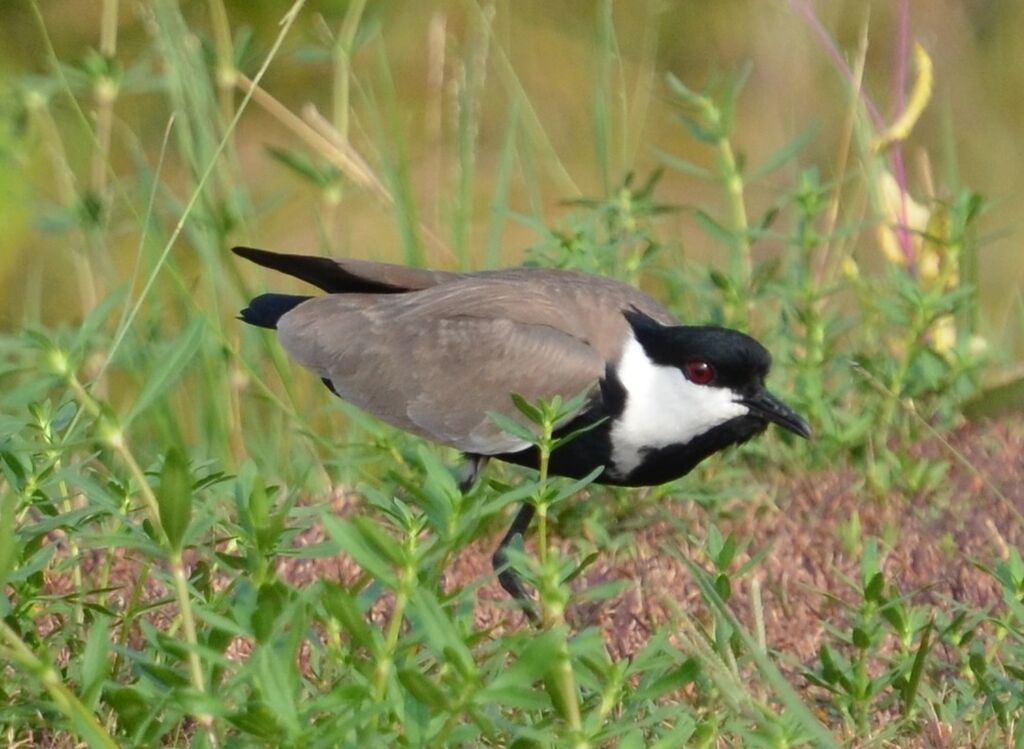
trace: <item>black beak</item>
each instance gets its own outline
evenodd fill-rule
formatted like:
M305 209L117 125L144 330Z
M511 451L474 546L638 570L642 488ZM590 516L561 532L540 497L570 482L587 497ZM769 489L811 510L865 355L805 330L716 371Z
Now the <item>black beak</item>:
M742 401L748 407L752 414L760 417L806 439L812 436L811 428L807 422L782 401L767 390L762 390Z

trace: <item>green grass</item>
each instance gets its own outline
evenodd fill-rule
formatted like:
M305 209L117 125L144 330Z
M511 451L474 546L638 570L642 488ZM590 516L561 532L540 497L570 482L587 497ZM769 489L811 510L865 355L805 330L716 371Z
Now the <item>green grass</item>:
M720 528L731 497L844 468L864 477L861 501L907 507L930 501L941 513L950 465L971 461L949 447L937 457L918 444L944 435L993 363L979 347L975 225L985 205L957 183L902 244L886 225L884 178L892 153L872 149L877 130L854 95L843 113L850 134L827 171L804 154L814 122L760 163L746 164L735 132L747 76L742 70L701 87L658 70L652 25L639 62L623 60L611 1L593 13L592 110L574 114L594 128L596 195L583 195L515 72L500 5L467 5L464 38L445 65L453 93L431 92L443 122L438 148L452 159L425 190L413 157L388 22L357 1L327 39L299 1L272 37L252 39L213 0L210 26L163 0L147 5L144 54L119 54L116 2L104 0L99 49L75 64L51 46L48 23L38 11L34 28L49 55L45 75L14 80L6 113L26 172L44 185L33 207L74 281L60 293L76 309L56 325L48 318L50 261L23 285L17 316L24 329L0 337L0 729L11 745L408 746L863 746L922 742L928 725L945 725L955 744L1019 746L1024 715L1024 565L1016 548L979 560L1004 596L992 608L921 603L885 570L886 543L864 534L855 518L836 532L861 560L840 617L824 626L817 658L803 662L766 641L759 569L768 551ZM325 253L349 251L338 231L346 211L383 206L395 258L464 268L503 262L502 240L512 226L533 236L525 262L593 271L645 285L684 318L750 329L776 354L771 385L814 423L817 439L800 445L771 434L670 487L643 492L612 491L496 466L467 496L456 489L456 456L402 435L335 401L287 362L266 332L242 328L232 316L264 278L241 273L226 248L255 240L275 200L257 196L245 175L272 164L281 186L320 206L316 235ZM636 530L655 521L667 524L702 605L693 611L667 600L668 613L630 657L615 655L601 628L574 626L573 602L613 605L624 585L578 586L596 557L628 555ZM503 626L480 627L474 609L487 577L451 580L452 563L473 543L494 544L515 502L539 506L533 542L509 556L538 592L541 628L528 627L510 603ZM277 69L328 62L331 119L290 108L260 87ZM663 148L658 171L633 174L652 94L672 101L685 156ZM679 221L699 228L722 262L691 262L675 231ZM293 583L279 569L309 563L325 571L336 558L358 572ZM668 199L674 179L703 178L707 202L683 207ZM256 119L287 134L288 144L255 150L243 127ZM684 529L669 506L676 495L706 506L705 523ZM544 451L560 404L530 410ZM872 264L881 231L905 253L903 259ZM569 205L554 223L547 214L551 182ZM116 115L129 109L159 127L134 130ZM754 211L749 190L771 188L771 205ZM485 149L482 134L496 108L504 115ZM739 589L750 593L750 618L736 615ZM344 513L331 508L340 491L347 493Z

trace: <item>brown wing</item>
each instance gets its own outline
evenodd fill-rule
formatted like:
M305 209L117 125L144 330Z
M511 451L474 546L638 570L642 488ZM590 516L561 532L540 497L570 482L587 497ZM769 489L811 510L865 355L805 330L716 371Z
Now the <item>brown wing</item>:
M517 392L532 401L557 395L567 399L595 385L605 372L606 363L617 361L629 327L622 313L633 307L666 324L675 324L673 317L649 296L627 285L600 277L565 271L514 269L459 275L416 270L382 264L345 261L326 265L317 258L296 259L248 252L245 256L330 289L367 293L337 293L304 302L279 319L278 330L282 344L296 361L329 381L341 397L397 427L468 452L494 454L520 449L526 444L500 430L486 414L496 412L522 420L509 395ZM421 289L401 293L402 286Z
M234 247L234 253L260 265L297 277L330 293L404 295L408 292L445 287L435 295L417 296L412 304L415 315L428 307L440 309L446 314L475 308L472 313L487 316L506 315L513 319L528 315L556 324L566 306L572 306L582 325L597 331L596 338L603 339L604 334L618 334L622 309L634 306L663 324L678 324L671 314L649 296L628 285L602 277L570 271L530 268L519 268L471 273L446 272L371 261L285 254L247 247ZM536 309L525 309L518 289L526 289Z
M598 276L563 270L517 268L469 274L421 291L388 299L388 309L396 314L417 318L468 316L510 320L522 323L549 326L588 343L608 361L617 361L629 328L622 312L636 308L664 325L679 325L678 321L661 305L645 293L624 283Z
M328 380L341 397L397 427L470 453L495 454L523 449L528 444L500 430L487 415L495 411L522 421L509 396L515 391L532 401L559 395L567 399L594 385L604 373L605 359L588 343L551 326L499 318L452 316L413 317L399 313L386 301L360 309L348 295L323 297L307 301L283 317L277 327L283 346L301 364Z

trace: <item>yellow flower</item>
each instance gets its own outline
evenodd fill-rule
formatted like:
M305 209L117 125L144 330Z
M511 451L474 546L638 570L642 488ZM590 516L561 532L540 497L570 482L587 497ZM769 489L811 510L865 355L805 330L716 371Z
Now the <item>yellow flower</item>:
M933 324L930 330L931 346L934 351L940 355L944 355L950 352L955 344L957 335L955 321L952 315L945 315L938 318Z
M878 237L880 246L887 259L893 263L905 265L919 257L922 244L922 235L927 229L931 214L928 208L915 201L910 195L903 192L893 175L886 169L880 173L877 184L883 221L878 228ZM897 226L908 230L912 249L911 258L906 258L901 248Z

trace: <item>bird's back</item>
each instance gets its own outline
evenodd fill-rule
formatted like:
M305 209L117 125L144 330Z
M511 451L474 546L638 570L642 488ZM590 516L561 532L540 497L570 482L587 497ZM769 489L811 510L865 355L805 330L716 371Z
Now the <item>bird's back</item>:
M629 328L623 313L634 308L664 324L676 324L670 313L648 295L622 282L572 271L520 268L461 274L413 269L369 261L339 261L243 250L244 257L319 285L330 293L300 302L275 322L282 345L295 360L332 384L332 388L342 397L398 427L469 452L496 454L523 448L525 443L501 432L488 416L492 411L519 418L509 396L515 392L532 401L557 395L567 399L595 385L620 355Z

